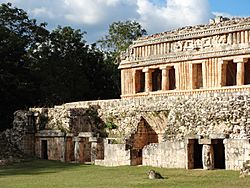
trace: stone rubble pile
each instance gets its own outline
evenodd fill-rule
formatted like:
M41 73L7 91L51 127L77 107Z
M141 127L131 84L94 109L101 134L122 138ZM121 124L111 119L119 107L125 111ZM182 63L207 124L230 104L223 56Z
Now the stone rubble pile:
M0 133L0 165L5 165L9 163L16 162L17 162L24 158L23 149L23 137L28 130L28 120L27 115L31 112L25 111L24 111L19 110L14 113L13 129L8 129Z

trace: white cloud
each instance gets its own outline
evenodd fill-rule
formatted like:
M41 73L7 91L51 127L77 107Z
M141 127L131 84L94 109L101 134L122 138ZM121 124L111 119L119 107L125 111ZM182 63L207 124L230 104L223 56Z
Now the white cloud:
M130 5L129 1L121 0L83 0L85 1L79 0L65 0L64 3L68 10L65 16L65 18L72 22L73 22L81 24L86 24L93 25L98 24L102 22L105 22L105 20L113 20L117 17L121 17L125 16L124 11L121 9L126 10L129 6ZM120 10L119 12L116 10Z
M35 8L30 11L31 14L35 17L43 17L41 16L46 15L50 18L54 18L56 16L54 14L45 7L41 7L39 8Z
M166 0L164 6L160 6L155 4L148 0L137 0L137 4L138 8L137 10L140 15L140 21L146 29L147 27L150 32L159 32L182 26L200 24L204 23L208 23L209 18L211 17L209 5L208 0Z
M170 29L184 26L204 23L208 23L210 16L210 10L208 0L52 0L42 0L38 1L32 0L0 0L0 3L10 1L16 6L23 9L29 13L31 18L37 18L39 22L49 22L49 27L53 29L58 25L69 25L75 28L79 28L87 32L87 40L93 42L101 38L101 34L107 32L108 25L115 21L124 20L135 20L141 23L143 27L147 30L149 34L170 30Z

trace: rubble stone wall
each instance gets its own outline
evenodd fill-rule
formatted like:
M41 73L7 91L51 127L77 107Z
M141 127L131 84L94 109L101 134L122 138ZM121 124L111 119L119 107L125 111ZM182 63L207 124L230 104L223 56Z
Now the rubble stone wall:
M213 93L190 95L168 96L140 97L140 98L115 100L97 101L90 101L74 103L68 103L54 108L59 112L55 113L51 113L50 117L51 121L57 121L61 125L67 130L71 123L65 123L65 119L71 119L67 112L71 109L86 108L93 105L98 106L98 115L104 123L105 122L110 121L117 125L116 129L107 130L109 134L109 137L113 137L125 139L130 137L136 130L142 116L152 128L159 136L158 141L161 142L165 140L183 140L185 137L190 136L217 137L216 136L226 135L230 138L241 139L245 139L250 138L250 91L245 91L243 92Z
M114 138L118 138L119 143L125 144L138 129L138 125L142 117L158 136L159 145L150 145L144 149L145 155L144 164L156 166L177 167L185 167L186 164L183 155L185 154L184 147L181 143L187 138L207 138L214 139L218 138L222 139L226 138L230 140L225 144L226 160L226 169L239 169L242 161L250 157L249 151L244 148L249 148L249 143L241 141L237 142L232 140L246 140L250 139L250 91L242 91L240 92L210 93L201 93L186 95L168 96L164 95L160 96L142 97L128 99L97 101L89 101L72 103L68 103L48 110L49 118L51 122L57 122L65 130L69 129L71 120L71 112L73 108L75 113L79 110L93 106L97 108L97 115L104 123L111 122L117 126L113 129L106 129L108 137ZM104 161L98 163L109 166L126 165L130 165L130 151L125 150L125 145L109 145L104 145L105 151ZM148 151L162 152L162 156L171 154L172 157L160 160L153 158L157 155ZM236 154L237 147L242 148L240 153Z

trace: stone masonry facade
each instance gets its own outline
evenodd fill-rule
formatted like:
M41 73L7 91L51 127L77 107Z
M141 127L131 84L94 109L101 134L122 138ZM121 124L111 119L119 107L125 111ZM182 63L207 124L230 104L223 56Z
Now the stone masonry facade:
M182 168L193 169L197 168L210 169L230 169L237 170L241 168L246 161L250 160L250 18L236 18L230 19L217 17L209 24L182 28L141 38L135 41L122 56L119 68L121 72L121 99L107 100L87 101L68 103L50 108L31 108L30 111L33 115L28 116L28 126L34 126L34 143L22 148L29 148L27 152L31 153L30 148L34 148L36 157L52 160L59 160L67 162L87 162L107 166L132 165L145 165L170 168Z

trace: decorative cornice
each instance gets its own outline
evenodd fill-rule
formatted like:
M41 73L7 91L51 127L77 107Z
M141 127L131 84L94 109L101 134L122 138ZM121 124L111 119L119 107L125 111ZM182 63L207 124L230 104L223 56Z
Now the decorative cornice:
M134 61L128 61L125 63L121 63L119 67L121 69L125 68L140 67L148 66L153 65L157 65L171 63L172 63L195 60L204 60L208 58L221 58L230 56L247 55L249 58L250 50L250 44L246 46L248 47L241 47L228 49L226 48L223 49L223 46L220 50L216 51L208 51L192 53L188 52L184 53L173 53L159 56L155 56L143 57L139 58Z
M159 33L152 35L140 38L138 40L134 41L132 46L131 47L141 46L146 45L164 42L170 42L188 39L199 38L221 34L240 31L245 30L250 30L250 18L233 18L233 19L212 24L191 26L185 27L167 32Z

